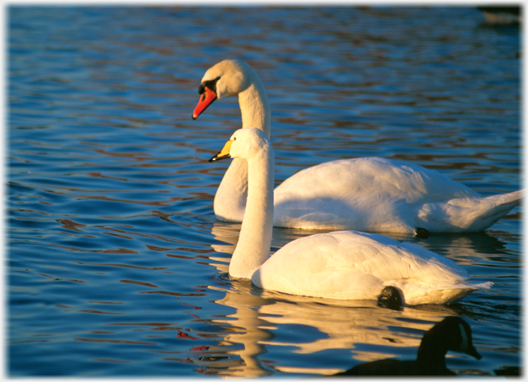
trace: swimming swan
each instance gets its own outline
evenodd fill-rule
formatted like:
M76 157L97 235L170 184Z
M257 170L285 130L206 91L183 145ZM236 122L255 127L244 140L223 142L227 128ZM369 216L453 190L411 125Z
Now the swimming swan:
M368 232L416 233L419 227L430 232L477 232L488 228L519 203L521 191L484 198L464 185L441 174L413 164L373 157L337 160L305 169L293 175L274 190L274 226L308 229L351 229ZM199 88L200 100L193 113L194 120L215 100L230 96L238 95L242 118L242 127L257 127L270 137L270 109L263 85L249 65L239 60L225 60L210 68L205 74ZM244 160L234 159L225 174L217 190L214 201L214 211L217 218L224 221L239 222L243 219L247 196L247 166Z
M458 317L447 317L427 331L424 335L419 348L416 360L408 360L384 359L360 364L348 370L341 373L335 374L335 376L365 375L378 376L401 376L405 375L424 376L455 375L455 373L447 368L445 362L445 356L448 350L462 352L472 356L478 359L482 358L473 345L471 328L465 321Z
M226 158L237 158L248 162L248 194L246 210L238 241L229 266L229 276L249 279L258 287L290 294L344 300L375 300L386 285L394 286L401 292L404 305L452 303L480 288L489 288L491 283L472 284L466 271L450 260L413 244L403 243L377 234L342 231L308 236L290 242L270 257L270 246L272 233L273 205L274 159L273 150L264 132L255 128L244 128L236 131L218 154L209 160L214 161Z

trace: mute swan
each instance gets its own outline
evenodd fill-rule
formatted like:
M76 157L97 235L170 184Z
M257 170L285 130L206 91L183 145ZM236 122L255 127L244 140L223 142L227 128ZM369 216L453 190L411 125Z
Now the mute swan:
M416 165L393 160L372 157L337 160L305 169L287 179L275 189L274 226L309 229L351 229L368 232L418 233L438 232L477 232L488 228L518 204L521 197L521 191L483 198L467 187L439 173ZM242 115L242 127L257 127L270 136L270 109L264 87L251 67L244 62L236 60L224 60L207 70L198 91L202 96L193 113L194 120L216 99L237 95ZM239 223L243 219L247 195L247 167L244 161L235 158L226 172L215 195L214 210L217 219Z
M472 284L466 271L450 260L416 245L403 243L380 235L350 231L325 233L304 237L288 243L273 255L269 256L272 231L273 207L274 157L272 148L264 132L255 128L244 128L236 131L218 154L209 160L214 161L230 157L246 160L248 165L248 196L246 209L238 241L229 266L229 276L249 279L258 287L290 294L336 299L361 300L376 299L385 286L392 286L401 291L403 303L407 305L452 303L480 288L489 288L491 283Z
M462 352L472 356L478 359L482 358L473 345L471 328L465 321L458 317L447 317L425 333L418 350L417 359L413 361L407 361L392 359L386 359L360 364L342 373L334 374L338 376L361 375L373 375L395 376L412 375L416 376L439 375L454 375L456 374L447 368L445 362L445 356L448 350Z
M478 232L488 228L519 203L521 191L487 197L482 197L464 185L441 174L416 165L394 160L372 157L337 160L305 169L287 179L275 189L274 215L273 226L307 229L351 229L368 232L418 233L439 232ZM215 100L229 96L238 95L242 118L242 127L257 127L270 137L270 109L263 85L250 66L240 60L225 60L210 68L205 74L199 88L200 100L193 113L194 120ZM218 188L214 201L214 211L217 218L224 221L239 222L243 219L247 195L247 164L236 158L229 167Z

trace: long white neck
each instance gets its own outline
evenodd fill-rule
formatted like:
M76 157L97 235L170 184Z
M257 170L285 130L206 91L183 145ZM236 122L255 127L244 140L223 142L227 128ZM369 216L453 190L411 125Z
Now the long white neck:
M244 217L238 242L230 263L229 272L230 276L249 279L252 275L269 257L272 232L273 212L273 198L274 164L273 149L269 145L265 150L261 150L257 156L248 161L248 197Z
M262 83L256 74L251 75L251 84L245 91L238 93L239 105L241 110L242 122L242 128L255 127L265 132L267 137L270 138L270 124L271 114L267 96Z
M214 199L214 212L218 219L229 221L242 221L244 214L247 196L247 165L245 160L239 159L234 159L225 174L220 184ZM243 128L254 127L264 131L267 137L270 138L270 110L267 96L262 83L255 73L247 73L250 79L250 86L238 95L241 112Z

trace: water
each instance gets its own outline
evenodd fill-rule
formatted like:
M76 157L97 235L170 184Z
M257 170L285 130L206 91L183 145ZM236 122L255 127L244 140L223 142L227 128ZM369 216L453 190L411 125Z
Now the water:
M267 90L272 110L272 141L276 155L276 184L303 168L329 160L366 156L396 158L437 170L487 196L521 189L520 84L520 28L488 26L477 9L458 7L223 8L189 7L59 7L13 6L8 8L7 261L7 370L10 376L315 376L335 372L365 361L388 357L413 358L424 332L447 315L462 316L473 328L474 342L483 360L452 352L446 361L450 369L464 375L494 375L494 370L521 366L521 212L519 206L483 234L435 235L426 240L390 234L399 240L414 241L463 265L476 281L494 281L493 289L474 293L452 306L422 306L393 311L376 307L374 302L332 302L265 292L225 275L240 225L216 222L212 206L214 194L228 163L207 163L241 122L236 97L218 101L194 122L190 115L198 100L197 88L206 69L224 58L242 58L255 69ZM310 232L274 228L273 250Z

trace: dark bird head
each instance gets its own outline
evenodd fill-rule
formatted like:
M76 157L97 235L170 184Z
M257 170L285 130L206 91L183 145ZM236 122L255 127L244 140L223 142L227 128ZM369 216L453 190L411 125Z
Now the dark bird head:
M395 287L391 286L388 286L383 289L381 293L378 297L377 305L386 308L396 310L400 310L403 304L401 291Z

